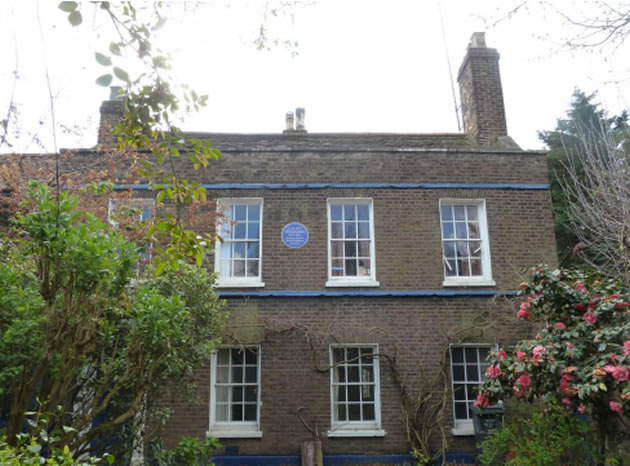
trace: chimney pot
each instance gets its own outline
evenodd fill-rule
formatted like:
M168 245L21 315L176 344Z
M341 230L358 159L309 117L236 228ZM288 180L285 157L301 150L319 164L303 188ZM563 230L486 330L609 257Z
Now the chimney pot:
M485 32L476 32L472 34L471 39L469 45L469 47L478 48L483 48L487 47L485 39Z
M286 113L285 118L285 128L284 132L292 132L295 130L294 125L294 116L293 112L290 111Z
M296 108L296 130L299 131L306 131L305 124L305 109L303 108Z

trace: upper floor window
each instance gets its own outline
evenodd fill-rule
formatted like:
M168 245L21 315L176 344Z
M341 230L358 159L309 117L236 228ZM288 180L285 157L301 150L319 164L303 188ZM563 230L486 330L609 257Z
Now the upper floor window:
M489 364L487 358L491 349L491 345L465 345L463 346L452 346L450 350L451 374L455 428L454 433L462 435L472 435L473 431L472 424L472 414L471 409L477 396L477 390L484 380Z
M219 199L219 205L223 210L224 217L218 231L223 241L217 241L215 249L215 270L219 272L219 286L264 286L261 279L262 219L263 201L259 198L249 198L245 199Z
M329 279L326 286L379 286L375 279L373 210L371 199L359 198L328 199L328 224L329 238L328 259Z
M331 420L332 428L328 436L382 436L386 433L381 430L380 401L379 369L378 350L376 345L333 345L331 349Z
M259 421L260 415L260 347L255 346L247 347L222 347L211 357L211 391L210 424L209 434L218 437L261 437Z
M484 200L459 200L441 199L440 204L441 227L444 271L444 286L467 286L474 285L491 286L496 284L492 279L488 233Z

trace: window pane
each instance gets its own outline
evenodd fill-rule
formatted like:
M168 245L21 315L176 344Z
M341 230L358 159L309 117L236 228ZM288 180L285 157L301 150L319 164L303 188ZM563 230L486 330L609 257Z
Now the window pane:
M467 363L471 363L476 362L478 361L477 356L477 348L473 347L466 347L465 350L465 358Z
M341 421L345 421L347 420L346 415L346 405L344 404L338 404L337 407L336 411L337 417L336 415L336 420Z
M333 241L335 242L331 242L331 254L333 258L342 257L343 257L343 243L338 241Z
M229 381L229 367L217 367L216 378L217 383L228 383Z
M361 393L362 397L362 401L374 401L374 385L372 384L367 384L362 386Z
M331 220L342 220L342 206L338 204L335 204L331 205Z
M342 238L343 236L343 230L342 225L344 225L340 222L332 222L331 225L331 237L336 239L337 238Z
M243 223L240 223L234 226L234 234L233 238L236 239L246 239L247 228L247 224Z
M347 349L347 359L349 360L349 364L358 364L359 348L353 347Z
M455 220L466 220L466 207L464 206L453 206Z
M229 363L229 350L225 349L220 349L217 354L217 363L220 365L228 365Z
M346 369L345 365L341 365L336 367L335 367L333 371L333 381L334 383L345 382L345 369Z
M243 419L243 414L242 405L240 404L233 404L231 410L232 416L231 420L234 421L242 421Z
M472 241L470 242L469 243L469 253L471 257L481 257L481 242L476 241Z
M348 366L348 382L359 382L359 367L357 366Z
M459 347L455 347L451 349L451 352L452 362L457 363L462 363L463 361L464 354L463 352L463 348Z
M476 206L467 206L467 208L468 220L472 220L474 221L478 220L478 207Z
M241 386L235 386L237 387L232 387L232 402L239 402L243 401L243 387Z
M475 259L470 260L471 274L473 276L479 276L483 275L482 272L481 260Z
M455 257L455 243L451 241L445 241L443 244L444 256L448 258L452 258Z
M465 381L465 379L464 366L458 365L454 365L453 368L453 380L456 381Z
M455 237L454 234L454 228L452 223L448 222L449 223L443 223L442 226L442 233L443 239L452 239Z
M257 260L251 260L247 261L247 276L250 277L257 277L259 274L259 261Z
M345 242L344 243L344 247L345 257L357 257L357 242L355 241L347 241Z
M234 267L233 272L233 276L237 277L241 277L245 276L245 260L235 260L233 266Z
M359 276L370 276L371 272L370 264L370 260L368 259L363 259L359 260Z
M468 222L468 229L469 237L472 239L478 239L480 238L480 234L479 225L477 222Z
M475 384L468 384L466 387L466 394L468 398L469 401L475 399L477 395L478 390L478 386Z
M246 364L251 365L257 365L258 361L257 354L257 350L253 349L246 349L245 353L246 359Z
M468 365L466 366L467 378L469 382L472 382L479 381L479 375L478 366L476 365Z
M260 207L262 207L258 204L253 204L248 206L248 221L251 222L258 222L260 219Z
M361 378L362 376L361 382L366 383L373 382L374 380L373 371L373 367L371 366L362 366L361 369Z
M374 353L372 348L361 348L360 351L361 356L361 361L362 365L372 365L374 360L373 355Z
M333 351L333 360L335 363L346 360L345 359L345 350L342 348L334 348Z
M488 347L480 347L478 348L479 356L479 360L482 361L486 361L490 350Z
M232 264L231 260L221 260L220 263L220 269L219 271L221 275L226 276L232 276Z
M228 421L228 404L217 404L215 409L216 411L215 415L216 421Z
M467 224L463 222L455 222L455 237L458 239L466 239L467 237Z
M257 367L246 367L245 382L248 383L257 383Z
M247 243L247 257L250 258L258 258L259 256L259 243L257 242L251 242Z
M247 238L250 239L259 239L259 235L260 225L257 221L253 223L248 223L247 226Z
M452 220L452 206L448 205L446 205L441 207L441 216L443 221Z
M375 409L374 404L369 403L371 404L364 404L363 407L363 420L366 421L371 421L375 420Z
M353 204L348 204L344 205L344 220L348 221L349 220L356 220L356 209L355 211L356 206Z
M468 419L467 412L467 406L465 402L458 402L456 403L455 404L455 418L459 420L464 420Z
M366 221L369 220L369 205L359 205L357 206L358 214L358 220L362 220Z
M457 276L456 262L453 258L452 260L447 260L444 262L445 266L445 275L448 276Z
M216 389L216 401L225 403L228 402L228 387L224 386L217 386Z
M245 258L246 252L246 243L242 242L238 242L240 243L235 243L233 244L234 250L234 258Z
M242 365L243 363L243 359L244 351L240 349L236 348L235 348L231 350L232 362L233 365Z
M257 405L255 404L246 404L245 406L244 419L246 421L256 421L257 419Z
M234 207L234 218L231 220L240 221L245 221L247 218L247 206L243 205L237 205L235 206Z
M350 385L346 388L348 388L348 401L352 401L356 402L360 401L360 388L362 388L358 385Z
M463 241L459 241L453 244L457 245L456 246L456 254L458 258L464 257L468 257L468 243Z
M348 413L349 421L360 421L361 417L360 404L349 404L348 407Z
M242 372L243 372L242 366L238 366L236 367L232 367L232 378L231 382L234 383L242 383L243 381L243 376Z
M331 267L331 275L334 276L343 276L344 272L343 261L342 259L333 259L331 262L332 266Z
M253 402L257 401L257 387L253 386L249 386L245 387L245 401L248 402Z
M345 223L345 229L344 227L345 233L345 238L356 238L357 236L357 232L356 223Z
M368 258L370 257L370 242L368 241L360 241L358 242L359 252L359 257L363 257Z
M367 222L359 222L358 225L358 237L361 238L369 238L369 223Z
M345 275L348 276L357 276L357 264L355 259L345 260Z
M454 399L457 400L461 400L465 401L466 400L466 396L465 385L461 384L456 384L453 389L454 393Z
M458 273L459 276L470 276L469 265L469 264L468 260L464 259L463 260L459 260L457 261Z
M339 386L336 391L337 396L336 401L344 402L347 401L346 390L347 390L347 386L343 385L344 386Z

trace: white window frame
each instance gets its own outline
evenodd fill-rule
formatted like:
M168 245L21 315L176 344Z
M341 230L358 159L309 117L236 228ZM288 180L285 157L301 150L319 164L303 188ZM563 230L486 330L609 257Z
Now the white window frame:
M376 279L375 248L374 219L373 198L327 198L327 205L328 255L328 280L325 285L328 287L378 287L379 283ZM332 223L331 206L334 204L349 204L366 205L369 207L370 253L370 276L332 276Z
M138 219L140 221L147 220L148 218L143 218L144 211L147 206L154 210L155 206L155 199L151 198L127 198L123 199L109 199L108 208L108 221L112 226L117 227L119 223L112 219L112 216L116 208L124 207L143 209ZM152 214L149 218L153 217Z
M445 198L439 200L439 209L440 221L439 225L441 241L440 246L441 263L444 276L443 286L448 287L471 286L495 286L496 284L492 277L490 246L487 222L486 207L485 199L459 199ZM473 205L477 206L477 213L479 221L480 239L482 251L481 258L482 275L478 276L446 276L444 257L444 241L442 219L442 206L453 206L464 205L468 206Z
M330 376L330 384L331 428L328 432L328 437L385 437L386 431L382 429L381 422L380 379L379 349L378 344L334 344L329 346ZM374 399L375 421L347 421L341 422L335 420L335 398L333 381L334 379L334 371L340 364L334 364L333 350L339 348L347 349L352 348L372 348L374 356L373 359L374 383Z
M465 382L458 381L459 384L470 385L474 384L481 385L485 377L487 369L490 365L488 361L481 361L479 357L479 348L484 348L493 351L497 350L497 344L479 343L464 343L449 345L449 357L451 388L451 397L454 426L451 433L455 436L469 436L474 435L473 419L468 419L464 420L456 418L455 403L455 385L453 365L454 367L452 352L454 348L463 348L463 362L455 365L467 366L465 348L475 348L477 351L477 368L481 381L468 382L466 369L464 372L465 376ZM474 402L475 399L469 400L466 392L466 402Z
M260 426L260 418L262 402L261 397L261 349L260 345L248 345L244 346L232 345L223 345L216 351L211 354L210 383L209 429L206 436L221 438L262 438L262 433ZM257 383L258 387L257 394L257 421L216 421L216 379L217 359L218 351L223 350L231 350L233 349L256 349L257 353Z
M218 240L215 243L215 271L218 275L217 287L264 287L264 282L262 282L262 268L263 234L263 217L264 205L263 198L221 198L217 200L217 208L219 212L226 210L235 205L252 205L256 204L260 205L259 238L259 268L257 277L236 277L232 276L226 277L221 275L220 271L221 249L225 244ZM220 221L217 226L217 233L222 224ZM224 222L230 222L233 220L226 217Z

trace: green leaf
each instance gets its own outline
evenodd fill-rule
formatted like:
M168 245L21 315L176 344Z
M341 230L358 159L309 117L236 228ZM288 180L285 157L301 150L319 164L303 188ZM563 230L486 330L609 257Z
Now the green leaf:
M59 9L65 12L71 13L72 12L76 10L78 6L78 3L73 1L62 1L58 6Z
M77 26L81 24L82 22L82 16L80 12L76 10L74 11L73 11L68 15L68 19L71 25L73 26Z
M66 433L72 432L76 432L77 430L75 428L68 426L63 425L63 431Z
M110 85L112 81L113 77L111 74L106 74L101 76L96 80L96 84L106 87Z
M117 43L113 42L111 42L109 46L109 51L113 54L118 56L122 55L121 54L120 46Z
M203 255L201 251L199 250L198 250L195 255L196 263L198 267L201 267L203 262Z
M155 272L156 275L159 276L163 273L165 269L167 264L164 262L160 262L157 266Z
M160 203L164 199L165 193L164 191L159 191L156 198L156 203Z
M600 383L599 386L600 390L605 391L603 392L607 392L607 387L604 383Z
M113 70L115 76L119 79L123 81L128 82L130 81L128 73L124 70L118 67L114 67Z
M112 63L111 58L99 52L95 52L95 57L97 62L102 65L105 66L110 66Z
M158 30L162 28L166 22L166 17L160 17L158 21L151 29L154 31Z

